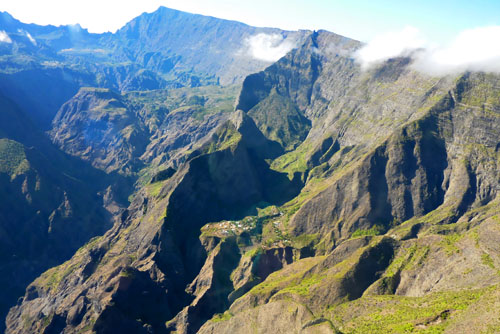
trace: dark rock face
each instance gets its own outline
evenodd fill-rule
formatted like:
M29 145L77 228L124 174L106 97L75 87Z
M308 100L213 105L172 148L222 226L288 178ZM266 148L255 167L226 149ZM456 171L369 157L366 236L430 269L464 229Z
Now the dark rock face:
M0 258L0 282L5 289L0 305L0 312L3 316L15 302L28 283L45 270L71 257L75 251L92 237L104 233L111 225L112 208L108 211L104 209L102 194L109 185L103 174L83 163L67 156L57 150L31 122L27 116L11 101L0 94L0 103L2 111L0 117L0 157L2 167L0 171L0 192L2 199L0 206ZM86 184L81 180L92 180L92 184ZM110 200L118 209L120 204ZM119 185L119 179L115 179Z
M121 95L106 89L81 89L78 94L62 106L53 121L52 139L63 150L72 155L82 155L84 159L92 162L95 167L108 171L113 171L118 169L126 174L141 167L137 157L143 153L146 147L148 131L139 121L136 115L130 111Z
M90 75L76 71L67 69L46 69L39 66L32 66L35 68L23 68L13 73L0 73L0 90L20 107L24 111L25 111L35 124L40 126L43 131L50 127L51 122L60 106L74 95L82 84L93 85L94 83Z
M139 271L133 268L127 268L119 279L117 283L116 289L112 295L112 305L106 308L97 319L94 326L95 331L102 333L115 333L116 331L133 333L142 332L147 333L151 331L158 332L165 332L164 323L160 320L170 315L168 299L164 289L150 280L147 273ZM66 322L74 326L80 322L69 314ZM83 307L89 307L86 302Z
M153 177L151 180L151 183L155 183L157 182L164 181L171 177L175 174L176 170L174 168L170 167L166 169L159 172L155 175Z
M229 239L219 243L219 245L211 252L197 276L188 287L187 291L194 299L191 303L180 312L176 316L173 320L168 323L167 328L170 331L174 330L189 333L194 333L208 320L215 314L225 311L230 305L228 297L232 289L232 283L230 277L232 269L236 267L240 256L238 247L234 239Z

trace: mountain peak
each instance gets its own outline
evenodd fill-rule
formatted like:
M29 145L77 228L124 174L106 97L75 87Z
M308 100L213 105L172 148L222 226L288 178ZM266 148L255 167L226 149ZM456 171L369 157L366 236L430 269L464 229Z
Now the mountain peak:
M11 14L5 11L6 12L0 12L0 30L4 30L8 32L16 31L22 24L19 20L15 19Z

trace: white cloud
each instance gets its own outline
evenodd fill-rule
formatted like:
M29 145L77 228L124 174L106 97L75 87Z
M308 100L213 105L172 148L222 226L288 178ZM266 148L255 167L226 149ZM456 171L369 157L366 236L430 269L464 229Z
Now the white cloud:
M489 27L481 27L462 31L451 43L427 50L418 56L414 64L415 68L428 73L436 75L440 75L454 73L468 70L500 73L500 26L491 26Z
M365 69L391 58L402 56L411 56L414 60L412 66L419 71L434 75L443 75L465 71L480 71L500 73L500 26L490 26L465 30L459 33L454 39L447 43L438 44L428 42L422 35L418 29L411 27L407 27L398 32L393 32L378 36L354 53L354 59Z
M296 46L296 41L291 40L290 38L286 39L279 34L269 34L261 33L250 37L245 40L245 45L251 57L261 60L269 62L274 62L284 56Z
M0 42L7 43L12 43L12 41L8 35L5 31L0 31Z
M426 42L417 28L407 26L402 31L385 33L376 37L366 45L357 51L354 55L355 58L361 66L365 69L382 62L390 58L401 56L409 55L413 50L421 48L425 46Z
M37 45L36 41L29 32L26 31L21 29L18 29L18 32L25 35L30 41L32 44L36 46Z
M36 41L31 35L29 32L26 32L26 35L28 39L29 39L32 44L36 46L37 45Z

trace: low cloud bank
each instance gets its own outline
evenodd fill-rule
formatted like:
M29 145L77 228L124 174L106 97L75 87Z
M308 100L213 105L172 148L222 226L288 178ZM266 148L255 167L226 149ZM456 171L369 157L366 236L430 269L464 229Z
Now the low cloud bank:
M290 38L286 39L280 34L271 34L259 33L259 34L249 37L244 41L247 52L250 56L256 59L269 62L274 62L281 58L294 48L296 45L296 41L290 40Z
M467 70L493 72L500 73L500 26L490 26L466 30L462 32L449 44L443 47L438 47L423 53L417 59L414 66L418 69L424 71L437 74L444 74Z
M12 43L12 41L8 35L5 31L0 31L0 42L7 43Z
M427 44L425 40L421 35L419 30L413 27L405 27L402 31L385 33L376 37L366 45L356 52L354 56L364 69L383 62L388 59L400 56L408 56L415 50L423 47Z
M18 32L25 35L28 38L32 44L36 46L37 45L36 41L29 32L28 32L24 30L18 29Z
M418 29L411 27L406 27L402 31L385 34L375 38L353 55L364 70L391 58L401 56L412 56L414 61L412 66L418 70L433 75L444 75L468 70L500 73L500 26L490 26L465 30L461 32L450 42L439 45L431 42L424 38Z
M26 33L26 37L29 39L32 44L36 46L37 45L36 41L29 32L24 32Z

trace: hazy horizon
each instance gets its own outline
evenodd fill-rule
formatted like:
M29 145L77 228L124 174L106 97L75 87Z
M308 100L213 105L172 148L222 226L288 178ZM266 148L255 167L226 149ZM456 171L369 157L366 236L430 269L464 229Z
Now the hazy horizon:
M303 29L316 30L325 29L355 39L366 42L375 38L379 35L402 30L408 26L414 27L427 36L432 36L433 42L441 43L452 40L464 30L487 26L500 25L500 3L490 0L482 0L472 3L464 1L442 1L438 3L429 0L421 1L417 4L409 4L388 0L379 1L374 3L367 0L355 1L332 1L320 0L306 1L294 0L290 1L276 0L272 2L257 0L251 3L231 0L216 0L208 2L199 0L182 1L178 0L146 0L141 2L112 0L104 1L90 0L85 2L56 0L50 0L41 2L32 0L4 0L0 6L0 11L6 11L21 21L27 23L60 25L79 24L93 33L113 32L134 18L145 12L152 12L162 6L191 13L206 15L224 19L239 21L250 25L262 27L274 27L287 30L296 30Z

